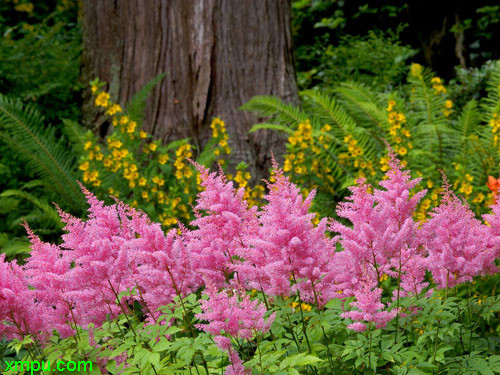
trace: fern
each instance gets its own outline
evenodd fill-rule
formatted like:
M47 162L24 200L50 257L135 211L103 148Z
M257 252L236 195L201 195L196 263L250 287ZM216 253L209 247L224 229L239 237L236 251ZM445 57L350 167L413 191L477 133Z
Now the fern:
M433 75L430 70L426 69L417 76L410 75L408 80L410 89L412 94L411 100L413 104L413 120L419 125L412 129L415 134L415 138L416 147L426 151L425 156L431 156L436 168L443 169L446 162L445 158L450 158L450 154L453 150L449 141L454 134L448 120L443 113L445 106L445 99L444 95L436 95L430 86L430 82Z
M306 90L301 93L308 99L308 111L315 120L314 123L318 123L323 124L327 123L333 126L333 135L332 139L335 143L337 147L343 147L342 143L345 136L349 135L353 136L364 150L364 154L370 161L375 162L378 157L377 154L382 147L382 142L377 146L373 140L378 138L372 132L370 128L366 128L358 126L359 122L355 120L342 104L338 103L334 97L330 97L315 90Z
M70 142L74 151L78 154L82 154L84 151L84 147L86 140L86 135L83 127L75 121L67 119L62 119L63 125L62 132Z
M487 97L483 99L481 105L483 113L483 121L489 122L495 113L500 113L500 61L497 61L494 69L491 74L490 78L487 85Z
M129 102L127 106L126 111L130 118L135 121L139 124L142 124L144 116L146 103L147 100L152 91L159 82L165 77L165 73L161 73L147 83L140 91L135 94Z
M29 222L35 222L42 223L45 228L58 229L62 228L60 217L54 205L50 203L42 198L38 197L31 193L21 190L5 190L0 194L0 198L20 198L29 201L34 206L36 210L13 221L10 226L13 227L25 220Z
M457 159L462 165L466 166L467 171L476 179L481 180L486 180L489 170L492 166L488 165L487 154L478 151L484 148L479 137L481 130L481 116L479 111L477 102L471 99L464 107L455 126L456 133L458 136L453 138L456 142L452 147L457 150Z
M239 109L253 112L262 117L271 117L274 123L282 125L298 124L299 123L304 122L309 119L309 116L298 108L290 104L286 104L279 99L272 96L255 96L242 106Z
M7 233L0 233L0 253L6 254L7 259L10 260L14 258L27 256L29 254L31 243L24 238L15 237L11 239Z
M56 193L67 206L77 210L82 209L84 202L78 185L75 179L75 163L74 156L67 148L62 139L56 140L55 128L44 128L44 119L36 109L30 105L24 106L19 99L11 99L0 95L0 127L2 131L0 138L24 161L29 165L45 184L46 188Z
M329 124L333 126L333 133L338 139L342 139L347 135L352 133L356 127L356 124L354 120L345 110L340 104L336 102L334 98L315 90L307 90L300 93L307 99L308 97L308 112L310 112L312 117L315 117L322 124Z
M385 109L379 97L362 84L353 82L346 82L337 87L335 91L346 108L361 126L375 130L374 127L379 131L387 131L387 118Z

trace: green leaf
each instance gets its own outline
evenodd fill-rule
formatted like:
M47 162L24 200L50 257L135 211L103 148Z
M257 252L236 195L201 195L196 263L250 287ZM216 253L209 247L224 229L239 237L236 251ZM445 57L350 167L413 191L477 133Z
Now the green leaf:
M469 360L469 366L473 369L477 371L481 374L488 375L494 375L493 371L490 368L487 361L485 359L476 357Z
M252 133L258 131L258 130L267 129L275 130L283 132L290 134L293 134L293 130L286 126L270 123L260 123L258 124L254 124L249 131L249 133Z
M300 353L286 358L280 363L280 369L285 369L289 367L302 366L303 366L318 362L322 360L312 355L309 355L304 353Z

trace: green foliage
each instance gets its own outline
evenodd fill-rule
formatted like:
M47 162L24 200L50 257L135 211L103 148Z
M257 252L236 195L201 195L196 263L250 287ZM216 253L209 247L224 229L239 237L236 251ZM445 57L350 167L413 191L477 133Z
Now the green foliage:
M128 104L126 110L131 119L141 124L143 123L144 112L146 104L146 101L152 91L165 76L165 74L160 74L154 78L147 83L139 92L135 94Z
M371 87L385 90L400 86L407 72L407 61L416 54L417 50L401 45L396 35L384 36L371 32L365 36L344 36L337 45L330 45L319 44L315 53L319 60L313 68L305 72L298 72L299 85L304 88L313 86L328 89L342 82L353 79Z
M167 228L176 225L179 218L186 225L193 219L188 207L193 204L198 189L197 182L198 173L187 159L193 159L201 165L211 166L216 162L223 166L227 165L225 157L231 153L227 142L228 138L224 122L216 117L211 123L212 137L202 150L198 150L190 144L188 139L177 140L164 144L141 129L142 115L138 114L143 110L148 95L165 75L159 75L138 92L124 110L110 99L110 95L103 89L104 84L97 79L90 83L95 96L93 104L107 114L112 125L112 133L103 141L88 131L84 136L77 124L65 121L67 135L78 150L83 150L79 159L80 180L101 199L111 201L110 196L119 198L134 207L139 207L154 220L161 223ZM245 172L246 166L240 164L235 176L228 176L245 189L245 198L253 199L252 204L262 196L263 188L251 192L248 185L249 173Z
M393 320L384 330L371 326L367 331L359 333L346 329L349 322L340 318L341 313L349 308L348 303L342 308L340 300L333 299L321 310L291 298L275 298L270 307L276 317L269 333L246 340L232 338L232 345L252 374L363 374L370 375L383 373L394 374L500 374L500 354L499 328L500 299L496 293L491 296L471 295L471 283L466 283L447 292L443 290L436 292L432 298L404 297L400 302L405 315L400 315L398 326ZM195 328L200 321L194 316L200 313L200 293L195 293L181 298L175 297L174 302L161 308L163 315L153 324L145 325L140 313L131 307L116 319L106 322L100 327L79 328L75 336L63 339L54 335L39 355L30 358L24 349L34 341L28 336L21 340L13 340L8 346L17 353L17 360L59 361L92 361L92 374L101 374L105 369L112 374L219 374L230 365L227 354L215 345L210 335ZM119 299L137 293L133 290L120 294ZM263 302L263 295L258 291L255 296ZM487 281L477 278L472 284ZM417 306L417 310L410 310L407 306ZM8 358L12 360L12 351Z
M303 100L300 108L291 106L271 97L254 97L241 108L269 117L266 123L254 125L254 129L265 128L281 131L288 135L287 152L284 169L291 173L293 180L310 188L316 187L321 194L330 195L330 201L339 201L345 193L345 188L353 183L356 177L365 177L372 181L379 181L387 168L386 141L416 175L425 175L430 177L425 183L430 190L419 211L418 218L423 220L432 203L437 205L439 188L442 182L441 170L447 175L454 189L471 203L477 213L484 213L492 199L486 186L489 175L497 176L500 159L500 96L498 88L500 84L500 62L496 62L494 69L488 75L486 94L477 100L471 99L461 106L451 99L443 80L435 76L433 72L417 64L410 66L407 83L396 92L388 93L354 82L341 83L333 88L333 97L314 89L300 92ZM322 203L317 209L321 213Z
M18 99L13 99L0 95L0 128L2 129L1 140L16 153L17 157L27 164L40 178L47 190L51 191L58 195L61 203L77 211L83 207L83 201L79 192L80 190L76 182L75 167L75 158L72 152L68 150L65 140L57 137L55 129L50 127L45 127L44 118L33 105L25 105Z
M49 121L54 122L64 118L75 118L79 112L79 94L81 87L79 80L80 71L79 67L81 50L81 33L77 21L78 6L76 2L70 1L55 1L48 4L38 2L30 6L34 11L28 12L30 3L25 3L25 11L16 9L22 4L6 1L0 7L0 31L2 36L0 46L0 93L11 96L18 97L25 101L33 102Z

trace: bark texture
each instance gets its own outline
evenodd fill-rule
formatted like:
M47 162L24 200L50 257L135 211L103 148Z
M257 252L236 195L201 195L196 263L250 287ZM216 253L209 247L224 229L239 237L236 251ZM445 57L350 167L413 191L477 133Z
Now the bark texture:
M123 105L150 80L162 72L167 75L153 92L146 107L144 129L166 141L187 137L198 147L203 146L210 137L210 123L213 116L219 116L225 121L235 161L245 160L250 166L250 170L259 177L269 164L271 151L280 156L284 148L284 140L276 133L264 131L248 134L249 129L257 120L254 116L237 109L254 95L274 95L290 102L297 102L297 96L290 25L291 9L290 0L88 0L83 2L84 58L83 78L87 81L96 77L110 83L111 96Z

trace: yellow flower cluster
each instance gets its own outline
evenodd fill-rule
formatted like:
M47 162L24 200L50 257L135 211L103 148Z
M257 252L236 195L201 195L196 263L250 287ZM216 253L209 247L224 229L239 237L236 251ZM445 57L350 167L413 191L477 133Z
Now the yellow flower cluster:
M434 187L433 181L429 179L426 183L426 186L429 190L425 197L421 200L417 209L414 214L415 220L422 223L428 220L430 210L434 207L438 206L439 202L440 196L442 189L441 187Z
M291 147L291 152L285 155L284 165L283 170L286 172L293 171L295 174L302 175L307 173L306 155L307 151L313 147L317 148L314 144L312 133L312 127L308 119L306 122L299 124L296 131L288 138L288 142ZM319 153L319 148L316 152Z
M373 177L376 173L374 168L372 162L365 158L363 149L358 145L358 141L350 135L348 135L343 139L347 146L348 153L340 153L338 157L339 157L339 164L351 165L355 168L359 168L358 177L366 177L366 172Z
M299 304L299 303L294 301L288 306L292 307L292 309L296 310L297 307L301 307L299 308L303 311L310 311L312 310L312 306L308 304L303 302Z
M432 86L433 89L435 94L446 94L447 91L442 82L441 78L437 77L433 77L431 80Z
M453 111L452 109L453 105L453 101L448 99L448 100L445 101L445 108L443 110L443 114L446 116L444 117L449 117Z
M109 105L110 94L104 91L98 94L95 99L95 106L105 108L107 108Z
M415 77L417 77L417 78L422 76L423 66L417 63L413 63L410 68L410 74Z
M401 156L405 156L407 154L408 150L413 148L412 143L408 140L411 138L411 134L408 128L405 126L406 122L406 116L402 113L395 110L397 104L394 100L390 100L386 109L388 113L388 121L390 125L389 132L391 136L394 146L394 151ZM401 163L405 166L407 164L404 162Z
M453 184L454 189L457 190L461 194L468 200L471 195L473 191L473 183L472 185L473 178L470 174L466 172L462 165L458 163L454 163L456 172L458 170L459 177Z
M107 183L113 186L101 187L103 193L111 194L115 196L133 197L129 203L133 207L153 207L154 213L148 212L154 221L159 219L161 223L167 227L171 227L177 223L177 218L192 219L187 204L191 197L183 196L180 189L170 188L168 181L168 175L163 174L161 167L169 161L169 156L166 149L162 148L158 141L148 142L149 135L138 127L137 123L124 113L119 105L112 102L108 93L99 91L100 83L96 80L90 88L96 97L94 103L97 107L105 109L105 114L109 116L115 129L114 133L106 138L106 146L103 152L94 137L83 145L87 153L80 163L79 169L83 172L83 181L100 187L99 170L114 177ZM189 145L183 145L176 151L177 161L176 167L180 167L186 157L192 157ZM184 165L181 169L177 168L176 172L180 172L182 177L193 175L193 171ZM184 194L188 193L188 187L184 183ZM147 169L141 166L148 165ZM138 152L142 148L143 152Z
M295 177L295 182L305 184L310 184L312 174L326 183L321 187L333 194L334 190L331 184L335 181L332 175L332 169L328 166L331 162L325 159L323 149L328 149L329 146L326 135L331 129L331 125L325 124L320 130L320 135L315 139L310 121L306 120L305 122L299 124L295 132L292 133L288 139L287 152L285 156L283 170L286 172L292 172ZM309 190L318 186L314 185L307 189L303 189L303 193L307 194Z
M193 176L193 171L190 166L186 164L186 158L192 158L191 145L186 143L187 144L182 145L175 151L176 157L174 164L176 170L175 175L178 180L188 179Z
M499 153L500 151L499 143L500 125L500 117L498 113L494 113L492 117L489 122L489 126L493 129L491 129L493 136L493 142L495 147L499 148Z
M217 162L222 165L224 164L225 160L218 158L224 154L228 155L232 152L228 144L228 140L229 138L226 130L225 123L219 118L217 117L212 120L211 126L212 130L212 137L217 140L217 146L214 151L214 154L218 157Z
M231 175L227 175L228 179L233 181L237 183L239 188L244 188L244 194L243 198L248 202L249 206L260 206L263 202L263 198L265 190L264 185L258 184L252 188L250 187L249 182L251 178L251 174L247 171L238 170L234 177Z

